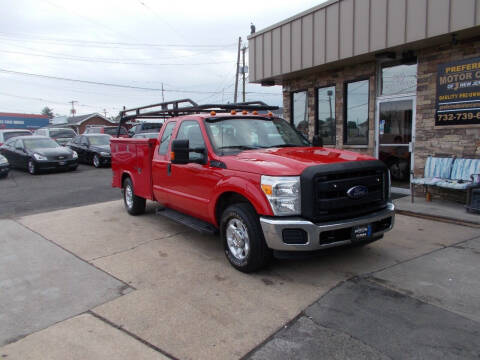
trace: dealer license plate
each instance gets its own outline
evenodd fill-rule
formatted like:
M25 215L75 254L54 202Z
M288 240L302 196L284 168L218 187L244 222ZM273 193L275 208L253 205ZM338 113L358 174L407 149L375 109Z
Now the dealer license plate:
M61 166L65 165L67 163L64 161L60 161L58 164Z
M355 241L359 241L368 239L372 234L372 227L369 223L368 225L362 225L353 227L352 234L352 240Z

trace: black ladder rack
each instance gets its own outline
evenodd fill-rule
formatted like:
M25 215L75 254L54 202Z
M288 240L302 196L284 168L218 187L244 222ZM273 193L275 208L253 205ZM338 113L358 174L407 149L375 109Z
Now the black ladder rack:
M148 105L140 107L122 110L119 114L120 118L117 135L118 138L120 132L120 128L126 121L138 119L165 119L178 116L199 113L206 113L212 111L230 111L234 110L239 111L245 110L250 111L269 111L278 110L279 106L270 106L261 101L254 101L230 104L204 104L200 105L188 98L187 99L183 99Z

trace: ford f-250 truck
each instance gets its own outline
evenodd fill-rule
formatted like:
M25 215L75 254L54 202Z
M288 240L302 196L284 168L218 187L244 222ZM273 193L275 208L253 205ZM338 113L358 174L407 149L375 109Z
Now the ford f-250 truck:
M274 252L304 252L351 244L365 244L379 239L394 225L394 206L390 200L390 181L388 169L382 162L371 157L348 151L313 146L287 122L268 113L260 114L255 110L274 110L262 103L248 103L224 105L198 105L188 99L121 111L121 121L155 117L166 119L157 139L133 139L111 138L113 186L122 189L126 210L134 216L145 212L146 200L156 201L162 205L160 214L205 232L219 232L229 263L242 272L253 272L265 266Z

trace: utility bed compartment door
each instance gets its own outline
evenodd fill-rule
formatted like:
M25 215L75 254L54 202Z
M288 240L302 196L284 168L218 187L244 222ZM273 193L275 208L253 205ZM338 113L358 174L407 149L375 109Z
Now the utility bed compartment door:
M111 138L112 162L112 168L113 176L112 187L122 187L122 177L126 174L132 178L134 187L135 195L148 199L153 200L152 189L152 178L151 174L152 160L153 153L156 145L156 139L139 139Z

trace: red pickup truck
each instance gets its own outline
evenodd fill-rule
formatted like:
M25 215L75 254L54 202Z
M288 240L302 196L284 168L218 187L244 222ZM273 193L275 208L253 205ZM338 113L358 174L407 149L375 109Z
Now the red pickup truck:
M212 233L219 232L227 258L236 269L245 272L255 271L267 265L273 253L311 251L349 244L366 244L381 238L394 225L394 207L390 200L390 175L385 165L374 158L352 152L322 147L315 147L284 120L267 113L259 114L252 109L268 110L272 107L249 103L229 105L198 105L194 103L182 108L176 103L172 111L167 103L121 111L122 120L141 118L162 117L166 119L157 139L135 139L111 138L113 186L123 189L125 208L131 215L144 213L147 199L162 204L158 213L202 231ZM160 110L144 111L160 105Z

